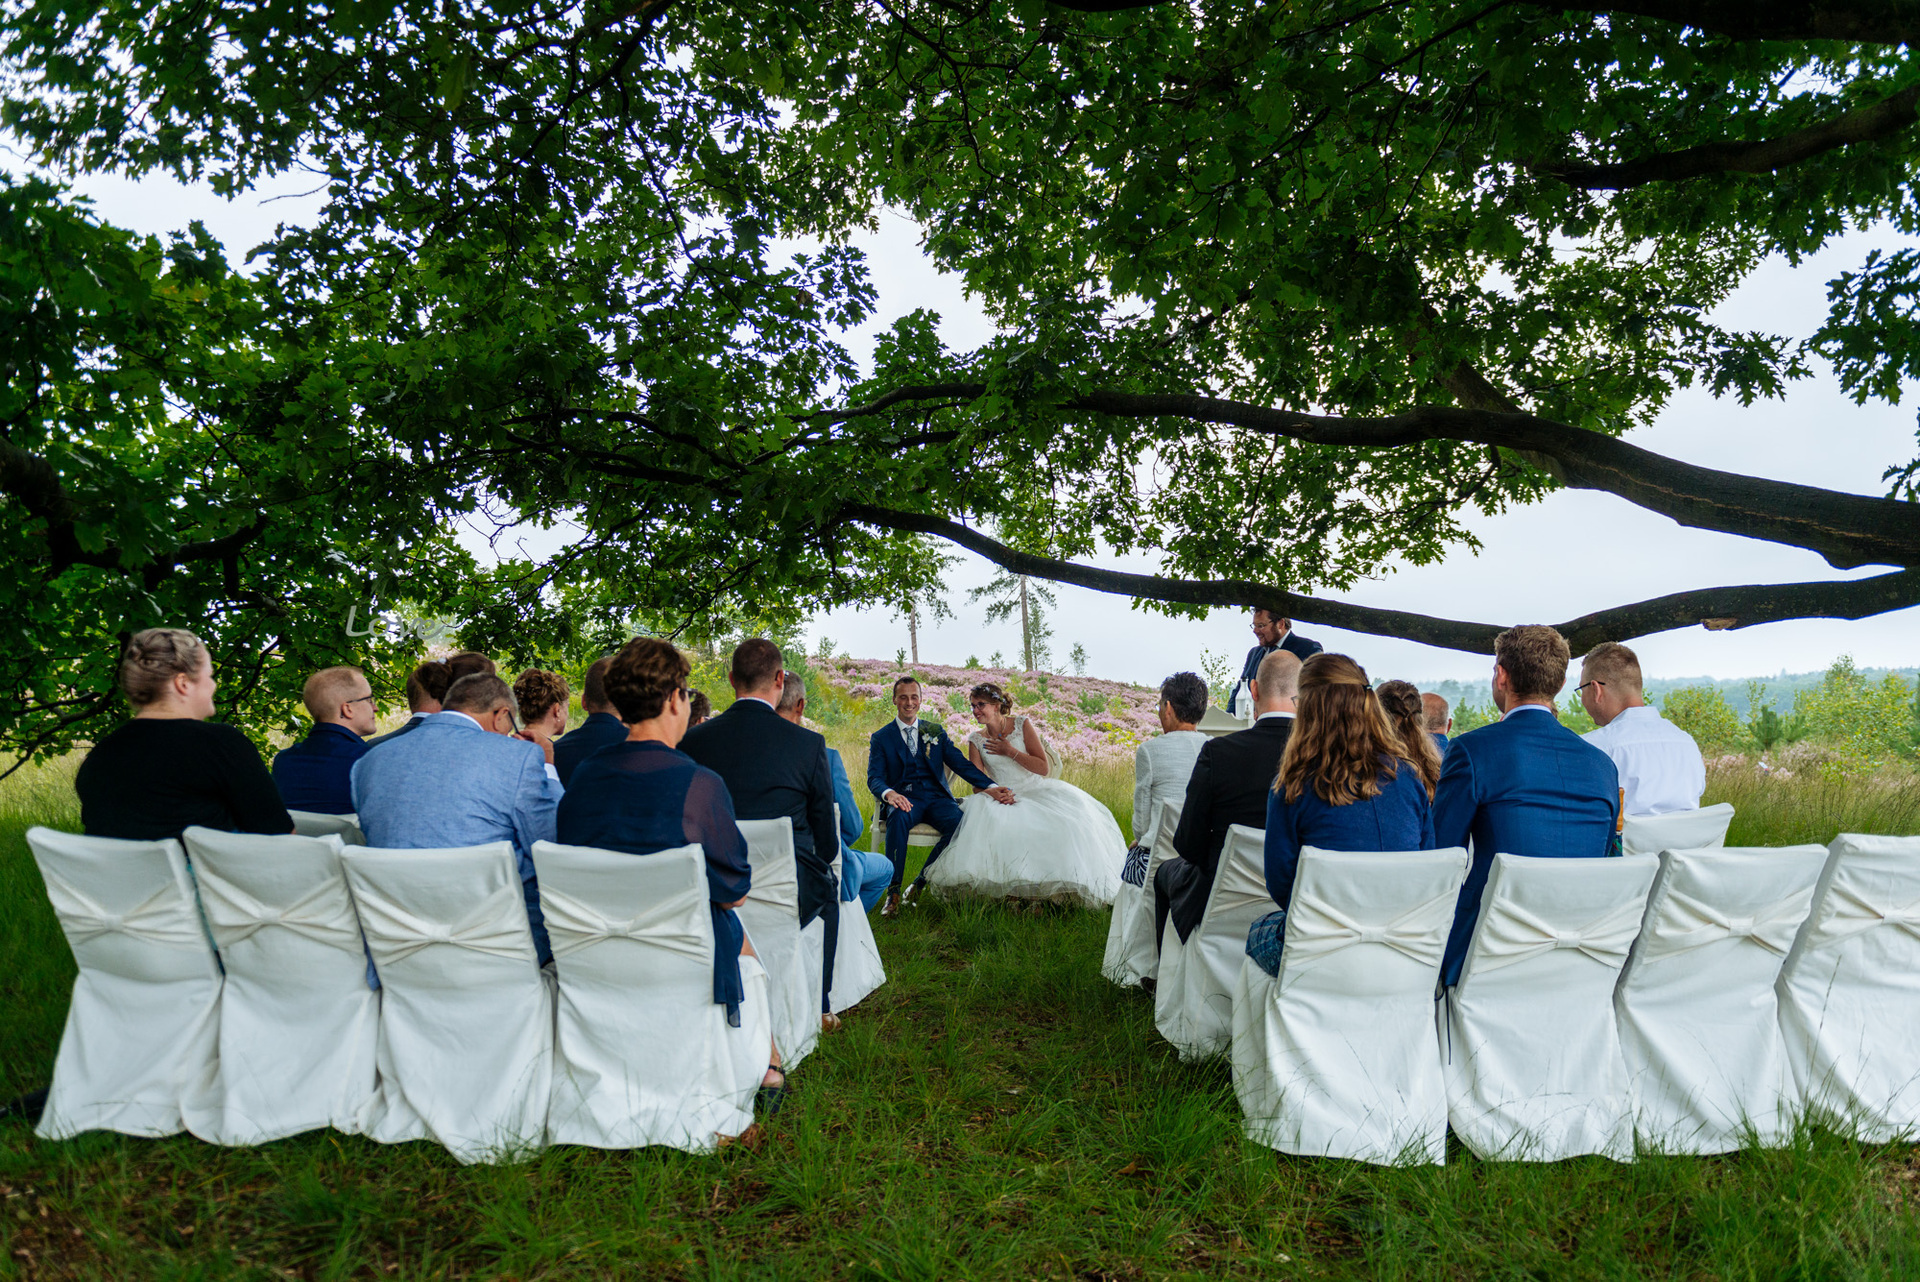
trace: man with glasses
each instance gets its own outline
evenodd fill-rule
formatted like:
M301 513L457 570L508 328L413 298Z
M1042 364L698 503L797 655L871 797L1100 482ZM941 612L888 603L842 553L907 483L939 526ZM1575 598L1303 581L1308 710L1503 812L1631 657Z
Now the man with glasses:
M552 746L530 740L519 728L517 703L512 688L497 675L477 673L456 680L447 691L442 711L426 718L415 731L372 748L352 769L352 791L359 822L370 846L388 849L438 849L509 841L515 850L536 950L543 964L551 957L530 850L538 840L555 841L557 808L563 790L551 762Z
M1698 809L1705 786L1705 763L1697 743L1687 732L1667 721L1644 699L1642 671L1634 651L1623 645L1605 641L1589 652L1583 661L1577 694L1597 728L1581 737L1608 755L1616 766L1624 796L1624 813L1629 816L1663 814Z
M349 779L351 768L369 748L364 739L375 730L375 697L361 668L337 665L316 672L304 683L302 700L314 724L306 737L275 755L271 774L287 809L326 814L347 814L353 811Z
M1267 656L1282 651L1293 654L1301 663L1324 649L1321 644L1293 632L1290 619L1274 616L1265 608L1256 608L1253 612L1251 626L1258 643L1248 652L1238 681L1229 696L1228 712L1237 714L1237 700L1244 691L1251 700L1255 697L1250 691L1250 684L1255 680L1261 664Z

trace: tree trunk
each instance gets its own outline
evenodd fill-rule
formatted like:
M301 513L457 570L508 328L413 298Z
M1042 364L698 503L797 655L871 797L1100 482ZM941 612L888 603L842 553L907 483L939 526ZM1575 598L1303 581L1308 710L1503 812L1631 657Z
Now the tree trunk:
M1028 581L1026 576L1019 576L1018 580L1022 629L1022 649L1024 670L1030 672L1034 670L1034 661L1032 644L1028 594Z
M917 667L920 661L918 646L917 623L917 608L910 606L908 618L910 641L910 650L912 663Z

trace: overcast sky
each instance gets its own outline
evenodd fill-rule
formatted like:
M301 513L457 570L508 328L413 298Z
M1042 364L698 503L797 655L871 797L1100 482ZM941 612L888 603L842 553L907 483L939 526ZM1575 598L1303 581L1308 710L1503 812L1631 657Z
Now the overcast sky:
M1686 588L1849 577L1808 553L1739 537L1690 530L1610 496L1568 490L1530 508L1468 522L1485 545L1478 556L1459 550L1442 565L1393 573L1346 594L1354 602L1489 622L1556 621ZM1914 404L1856 406L1825 375L1794 385L1786 399L1746 408L1696 392L1679 395L1654 424L1629 436L1639 446L1698 464L1867 494L1882 494L1882 470L1915 456ZM1920 664L1920 609L1857 622L1808 620L1710 634L1697 626L1635 640L1648 676L1743 677L1822 668L1844 652L1866 667ZM1175 620L1135 610L1127 599L1061 585L1052 641L1058 666L1076 641L1086 648L1089 674L1149 684L1199 663L1203 649L1239 657L1252 642L1245 614L1217 609L1204 621ZM166 232L201 218L237 262L280 221L300 223L319 206L311 182L288 181L230 203L207 191L157 179L90 177L78 183L106 220L144 232ZM916 306L938 311L950 347L977 346L992 330L954 278L936 273L918 248L919 230L905 218L888 214L879 233L863 239L880 296L876 318L849 340L857 356L870 351L871 335ZM1862 262L1871 249L1915 244L1890 232L1852 235L1795 269L1779 261L1764 266L1719 312L1742 327L1804 337L1822 322L1827 279ZM1019 650L1017 622L988 627L965 594L995 573L989 562L963 552L948 594L954 618L921 628L922 661L953 664L999 651L1011 661ZM1418 681L1485 678L1490 660L1412 643L1349 633L1301 621L1299 631L1358 659L1377 680L1396 675ZM907 626L884 608L832 611L815 620L809 635L832 638L837 652L886 658L907 645ZM1109 566L1154 572L1150 557L1107 557ZM544 553L555 540L536 532L526 540L528 551Z

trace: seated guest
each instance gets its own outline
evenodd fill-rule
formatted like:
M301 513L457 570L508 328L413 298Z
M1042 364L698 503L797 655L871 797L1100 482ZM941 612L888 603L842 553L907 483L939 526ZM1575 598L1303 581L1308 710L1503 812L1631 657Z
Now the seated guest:
M858 899L869 913L888 889L893 866L883 853L860 851L855 844L864 832L864 823L839 751L829 746L827 753L839 820L838 836L842 867L840 882L840 902L848 903ZM802 724L806 704L803 677L788 670L776 712L795 725Z
M475 674L456 680L446 693L445 710L425 719L413 732L371 748L351 769L352 792L359 823L370 846L391 849L422 849L464 847L505 840L514 846L537 953L543 965L551 956L540 908L531 848L538 841L555 839L555 809L563 791L541 746L517 735L514 691L497 676Z
M786 682L780 648L761 637L741 642L732 655L729 678L737 699L726 711L687 733L680 748L688 757L716 772L725 782L739 818L751 820L786 817L792 820L798 883L798 920L802 929L818 916L825 922L822 1028L831 1031L840 1025L828 1007L838 935L838 887L831 864L838 837L833 813L834 795L824 736L781 718L776 709Z
M1414 765L1431 801L1442 765L1442 755L1426 727L1426 713L1423 696L1411 682L1391 680L1381 684L1376 691L1376 697L1394 733L1402 744L1402 757Z
M375 729L374 695L364 673L356 667L336 665L309 676L303 688L302 700L314 723L306 738L276 754L272 768L273 779L288 809L327 814L347 814L353 812L349 776L352 764L369 749L363 738Z
M1250 930L1245 951L1268 974L1277 974L1284 935L1284 923L1301 850L1308 846L1331 851L1408 851L1434 848L1430 779L1438 774L1439 760L1420 725L1419 691L1406 682L1386 682L1376 696L1360 666L1346 655L1323 653L1311 657L1300 669L1295 723L1269 797L1264 846L1266 886L1281 910L1258 919ZM1406 736L1393 722L1413 720L1411 753Z
M1602 857L1612 853L1618 816L1618 772L1608 757L1559 723L1553 699L1563 685L1571 653L1565 639L1549 625L1522 625L1497 636L1492 698L1503 719L1461 735L1448 748L1434 802L1434 836L1437 849L1472 844L1472 865L1462 890L1443 966L1443 982L1450 985L1458 979L1495 852L1534 857Z
M1209 737L1195 728L1205 713L1209 696L1204 680L1191 672L1181 672L1167 678L1161 686L1158 719L1164 733L1144 741L1136 751L1132 820L1133 842L1123 861L1122 879L1135 886L1143 886L1153 833L1147 828L1158 805L1182 803L1195 761Z
M1644 698L1642 673L1636 654L1625 646L1607 641L1595 647L1583 660L1578 695L1597 728L1581 737L1607 754L1616 766L1625 796L1624 815L1654 815L1698 809L1705 786L1705 764L1697 743L1687 732L1667 721Z
M74 778L86 835L136 840L172 839L194 824L228 832L287 834L295 827L256 748L237 727L213 722L215 682L206 646L192 632L158 627L134 634L121 654L117 681L135 711L133 718L104 736L88 753Z
M605 746L574 766L573 781L557 808L558 841L643 856L692 844L700 844L706 865L714 943L713 1002L726 1007L729 1025L739 1027L743 989L738 958L755 955L735 911L751 888L751 866L727 788L719 776L677 751L688 717L688 659L669 643L655 638L636 638L596 665L600 675L589 678L589 688L615 708L629 735L619 743ZM771 1051L765 1087L783 1087L777 1051Z
M446 661L451 681L457 681L466 676L473 675L497 676L497 667L494 661L483 653L471 650L457 652L449 657Z
M370 747L408 733L426 718L442 710L441 702L452 680L450 669L444 661L431 660L418 665L408 677L405 686L410 712L409 720L394 730L366 741Z
M693 690L690 696L689 728L703 724L712 717L712 703L705 691Z
M1247 729L1212 739L1200 749L1185 793L1182 814L1172 842L1179 856L1164 860L1155 874L1155 941L1158 948L1169 916L1184 943L1203 915L1229 826L1236 824L1259 828L1267 821L1268 797L1295 719L1294 698L1302 661L1291 652L1277 649L1261 660L1254 677L1255 723Z
M589 757L602 748L625 741L628 736L628 728L621 720L606 693L605 678L613 657L608 655L594 662L586 672L580 703L587 717L582 725L566 733L554 743L554 764L562 785L570 785L571 774Z
M1428 692L1421 695L1425 716L1425 729L1430 736L1443 759L1449 745L1453 722L1448 701L1436 693Z
M527 668L512 684L520 714L523 736L534 742L552 746L557 753L557 741L565 731L570 712L569 700L571 692L565 679L554 672Z

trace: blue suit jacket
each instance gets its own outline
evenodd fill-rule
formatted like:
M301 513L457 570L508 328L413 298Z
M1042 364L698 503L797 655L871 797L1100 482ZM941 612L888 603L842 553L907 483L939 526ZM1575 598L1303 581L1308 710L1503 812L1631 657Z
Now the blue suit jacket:
M1447 754L1450 744L1449 735L1435 732L1429 732L1438 752L1443 760Z
M834 800L839 808L840 836L844 859L846 851L860 838L864 830L864 823L841 756L837 750L829 747L827 751L829 768L833 782Z
M542 750L528 741L488 732L462 713L444 712L426 717L413 731L373 747L352 767L352 790L360 825L370 846L393 849L463 847L507 839L514 845L536 946L543 961L550 955L540 909L531 846L539 840L556 840L556 809L564 789L548 775Z
M573 771L589 757L603 748L627 740L628 728L615 714L596 712L589 715L583 724L561 736L554 744L554 765L563 787L570 783Z
M1551 710L1517 709L1502 720L1453 738L1446 753L1433 807L1434 845L1440 849L1472 843L1472 866L1462 890L1443 966L1444 983L1453 984L1459 975L1495 852L1536 857L1601 857L1611 854L1619 807L1618 771L1609 757L1560 724Z
M304 738L275 755L271 775L287 809L327 814L347 814L353 811L349 774L352 766L369 748L354 731L335 723L317 723Z
M1324 648L1321 643L1302 637L1296 632L1290 629L1277 647L1257 645L1248 652L1240 677L1229 697L1228 712L1234 712L1240 687L1243 683L1253 680L1262 661L1276 649L1294 654L1303 662L1312 655L1320 653Z
M944 767L951 769L975 788L982 791L993 786L992 780L973 765L966 755L952 743L939 723L922 718L918 723L921 756L926 760L938 790L952 800L946 784ZM868 786L877 801L888 791L903 789L911 761L897 720L874 732L870 739L868 766Z

